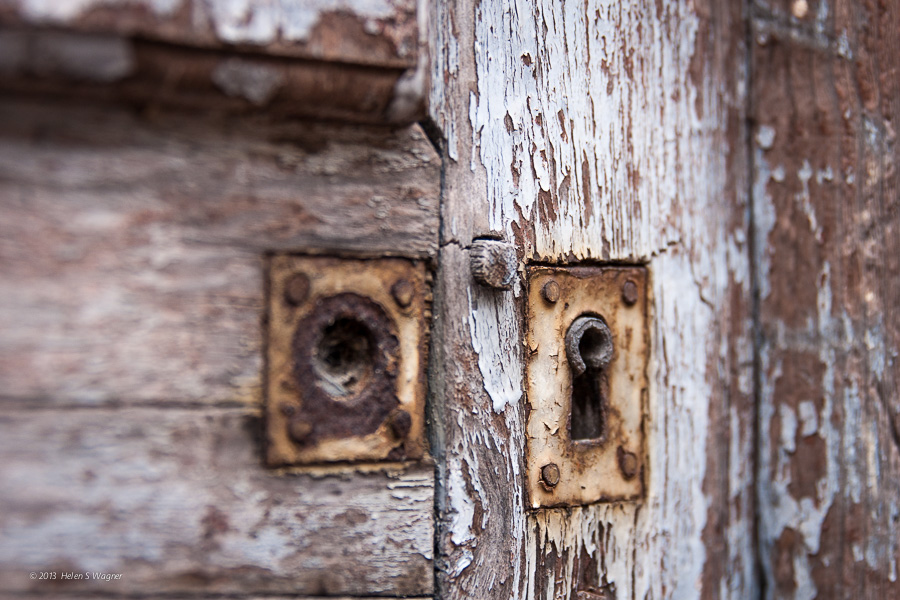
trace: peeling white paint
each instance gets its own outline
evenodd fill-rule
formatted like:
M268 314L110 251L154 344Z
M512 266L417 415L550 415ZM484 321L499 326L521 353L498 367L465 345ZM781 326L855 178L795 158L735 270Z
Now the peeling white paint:
M478 355L479 366L484 382L484 386L492 401L492 407L495 413L503 413L508 406L518 404L522 396L522 365L516 361L512 361L505 350L509 345L514 345L519 333L515 305L502 296L479 288L475 290L474 299L470 288L468 297L470 309L469 326L473 348Z
M599 573L616 586L618 597L696 597L707 559L703 536L711 500L704 494L711 401L715 394L709 368L728 349L716 332L730 285L750 286L745 235L726 231L730 208L720 198L728 183L728 165L721 138L731 101L713 77L696 87L689 76L701 21L688 3L667 3L659 14L655 2L622 3L615 0L576 2L491 1L474 6L474 32L453 21L472 17L459 13L435 22L439 44L430 111L445 135L452 168L466 171L452 181L476 181L465 200L480 213L486 211L486 227L513 239L519 227L534 233L534 244L522 249L526 261L650 260L655 309L647 442L649 480L646 500L638 505L597 506L569 511L543 511L529 517L525 590L511 592L511 597L569 597L574 553L580 548L602 558ZM491 292L470 292L469 333L494 410L508 408L520 394L515 342L520 338L510 300L497 300ZM729 520L729 579L724 584L733 599L754 595L752 520L736 512ZM749 501L751 441L747 426L726 412L726 421L740 439L732 440L735 456L727 471L734 496ZM537 551L556 547L568 562L562 580L547 583L556 589L537 590L534 569ZM741 386L750 389L752 353L748 327ZM445 235L454 240L464 229L451 210ZM465 51L474 53L474 74L460 56ZM483 433L471 433L470 444L483 443ZM464 165L454 165L458 153L465 157Z
M133 4L135 0L19 0L20 9L25 17L29 20L36 21L67 22L77 18L92 9L105 8L111 8ZM141 5L150 10L154 16L163 17L170 16L183 4L184 0L141 0Z
M232 57L219 63L212 73L212 81L229 96L243 98L258 106L264 105L277 93L283 82L282 72L268 64Z
M818 429L818 417L815 405L811 400L804 400L799 403L798 408L800 423L800 435L805 437L816 433Z
M800 534L807 552L794 554L792 561L796 588L794 599L811 599L817 596L818 591L812 576L812 568L808 556L819 553L823 523L840 488L840 464L839 449L833 444L826 444L826 471L817 483L815 498L803 497L798 501L789 489L792 479L790 467L798 436L797 416L787 404L773 402L775 384L781 376L781 368L771 365L768 352L763 352L762 371L771 375L763 379L762 396L766 400L761 408L761 439L769 440L774 408L778 407L779 422L782 433L779 446L774 452L777 456L775 464L771 462L771 450L760 453L760 480L770 482L758 490L763 532L763 551L770 557L762 562L769 578L773 578L771 549L784 530L790 528ZM816 398L806 398L799 401L800 421L799 433L819 436L826 440L839 438L831 418L836 400L834 384L834 349L825 344L820 350L820 358L826 366L821 385L824 395L822 412L818 415L815 408ZM821 333L830 332L832 300L830 292L830 266L826 263L819 277L823 284L819 289L818 308L818 327ZM818 423L813 434L813 422Z
M351 542L357 544L355 557L345 557L346 564L373 570L366 583L384 594L381 579L410 577L409 564L427 565L433 554L433 470L419 467L404 468L387 475L380 471L356 478L344 473L281 478L260 471L258 457L242 426L249 413L233 409L196 410L143 408L70 410L64 420L50 414L38 418L8 411L3 418L15 426L2 440L4 455L10 459L0 473L5 509L0 518L0 561L9 573L59 569L126 573L128 589L139 587L154 596L164 591L158 580L174 580L186 572L214 572L231 586L241 587L241 572L265 571L305 592L310 587L296 572L323 570ZM211 531L206 521L211 513L221 523ZM22 592L24 585L13 582L6 593ZM25 506L47 511L42 515L16 508ZM26 442L41 438L40 449Z
M860 504L873 512L864 518L882 529L861 541L847 544L855 561L864 563L874 571L896 572L896 542L884 543L897 538L896 523L880 512L888 507L871 506L871 499L879 496L883 480L883 451L879 447L880 434L871 414L871 383L857 374L836 372L839 357L848 357L848 346L863 342L868 371L881 380L889 350L886 346L883 319L877 306L877 296L863 292L867 316L864 322L835 305L832 288L843 284L834 281L831 262L824 261L815 279L817 288L816 311L801 324L792 328L779 321L769 325L775 330L761 354L762 372L760 438L767 443L760 454L759 493L761 548L767 580L774 581L775 545L787 529L801 536L802 550L792 555L794 598L814 598L819 593L813 575L812 556L827 565L833 548L822 549L823 525L831 510L849 511ZM801 159L795 174L788 174L781 165L771 171L762 150L755 151L754 213L757 229L757 258L760 294L764 299L770 295L769 276L773 250L767 240L775 222L775 207L766 185L773 181L779 183L795 175L800 184L798 192L789 197L794 209L805 218L806 227L819 244L825 245L823 226L815 210L821 203L809 186L813 179L819 187L835 181L835 170L830 164L814 167L808 159ZM776 384L784 373L779 357L793 352L814 354L825 369L820 381L811 382L813 390L820 390L821 397L795 398L797 411L775 395ZM813 436L823 441L825 470L815 484L813 497L797 497L793 477L798 459L793 455L800 439ZM849 224L864 230L872 220L868 210L859 210ZM851 187L856 179L852 167L844 167L844 181ZM769 443L775 426L781 430L777 444ZM779 592L769 585L768 598L778 597ZM761 148L768 141L757 136L757 143Z
M776 133L774 128L768 125L761 125L758 130L756 140L759 147L765 150L770 149L773 145Z
M173 18L179 10L186 7L191 14L195 25L201 28L211 24L219 40L228 43L266 44L278 41L287 42L306 42L325 14L340 12L353 15L363 21L363 27L377 34L380 29L380 21L393 18L399 13L412 12L416 7L416 0L152 0L16 0L14 5L25 20L37 23L68 24L86 15L91 11L101 9L133 8L137 5L158 19ZM397 52L402 56L413 49L400 47Z
M247 43L266 44L277 40L292 41L303 41L308 38L324 13L344 11L364 19L382 19L392 17L396 11L395 3L390 0L270 0L264 3L253 0L205 0L205 4L211 16L218 35L223 41L234 43Z
M784 176L782 167L778 167L781 171L781 178L774 177L772 169L761 150L754 150L755 177L753 187L754 228L756 237L755 252L753 259L757 269L757 284L759 288L760 297L764 299L768 297L771 291L769 281L771 265L768 247L768 237L775 225L777 216L773 202L767 190L768 180L783 181Z
M450 502L452 513L450 529L452 542L459 546L473 539L472 525L474 518L474 506L469 497L461 470L453 469L448 473L448 486Z

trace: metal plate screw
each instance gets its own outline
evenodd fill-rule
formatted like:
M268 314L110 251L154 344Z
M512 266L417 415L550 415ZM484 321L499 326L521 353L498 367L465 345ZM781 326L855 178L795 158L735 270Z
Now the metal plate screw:
M297 419L293 419L289 422L288 431L290 437L295 443L302 444L306 442L312 432L312 426L307 422Z
M403 308L409 307L412 301L415 290L411 282L405 279L400 279L391 286L391 292L392 296L398 305Z
M636 283L629 279L623 284L622 293L622 297L625 303L630 306L634 305L638 299L638 289Z
M409 433L412 423L411 416L406 411L398 410L390 417L390 425L391 431L395 438L400 439L404 439Z
M619 467L625 479L632 479L637 473L637 458L635 454L629 451L625 450L620 446L617 451Z
M560 297L560 287L556 281L551 280L544 284L541 290L541 295L544 300L550 303L556 303Z
M560 473L558 466L553 462L542 467L541 472L541 477L544 484L549 487L554 487L559 483Z
M495 289L510 290L516 274L517 264L516 252L511 244L497 240L474 240L470 250L470 266L473 277L481 284Z
M287 303L292 305L297 306L305 302L309 294L310 288L310 279L303 273L296 273L289 278L285 285L285 299Z

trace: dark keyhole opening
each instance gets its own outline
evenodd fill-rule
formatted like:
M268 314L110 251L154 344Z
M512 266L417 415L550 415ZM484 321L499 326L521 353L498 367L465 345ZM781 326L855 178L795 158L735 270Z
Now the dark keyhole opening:
M335 396L346 396L354 394L364 387L373 370L375 345L371 331L360 321L350 318L341 318L325 328L316 349L314 365L321 384L327 392Z
M584 333L578 345L580 355L584 361L588 371L595 369L600 369L609 362L611 346L607 335L600 330L588 328Z
M572 441L597 440L604 436L606 422L606 405L605 401L608 391L608 380L605 373L588 371L574 378L572 386L570 433Z
M566 335L566 350L573 374L569 421L569 432L571 441L602 441L605 436L608 419L608 403L609 384L606 370L613 357L612 335L606 323L599 317L591 315L583 315L572 323Z

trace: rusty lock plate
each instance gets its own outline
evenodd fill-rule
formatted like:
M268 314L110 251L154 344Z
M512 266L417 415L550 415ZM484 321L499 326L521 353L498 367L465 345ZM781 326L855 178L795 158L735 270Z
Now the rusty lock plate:
M279 255L269 258L269 303L266 394L267 462L272 466L369 461L397 461L421 459L425 453L424 430L427 294L426 269L421 262L395 258L369 260L288 255Z
M638 266L532 267L528 268L526 361L527 399L527 486L531 508L586 505L596 502L634 500L643 496L644 476L643 414L646 409L649 336L647 324L648 296L647 268Z

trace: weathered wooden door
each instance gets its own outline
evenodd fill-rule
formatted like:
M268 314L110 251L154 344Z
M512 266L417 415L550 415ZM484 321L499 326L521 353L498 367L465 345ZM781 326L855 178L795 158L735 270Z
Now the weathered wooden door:
M0 0L0 424L0 595L61 597L390 597L566 599L900 597L900 402L896 385L900 321L895 311L900 253L896 123L900 116L900 2L583 0L111 1ZM547 438L606 454L595 463L539 460ZM571 356L603 342L580 373ZM596 427L575 433L571 420L589 413ZM577 316L595 318L567 342Z

